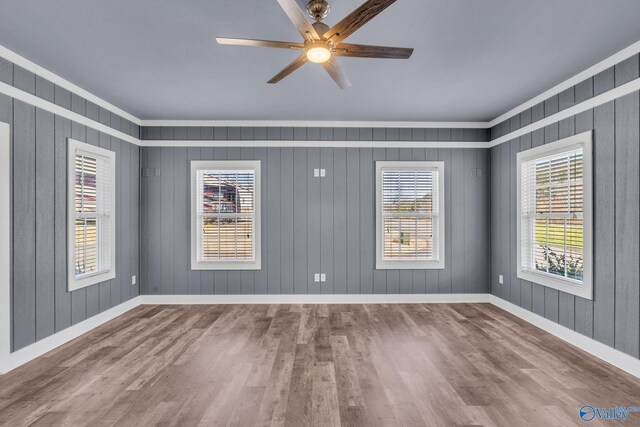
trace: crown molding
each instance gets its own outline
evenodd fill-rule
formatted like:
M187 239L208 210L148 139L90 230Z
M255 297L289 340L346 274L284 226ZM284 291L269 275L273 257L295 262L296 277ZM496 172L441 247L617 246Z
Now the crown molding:
M595 75L627 59L640 52L640 41L638 41L581 72L533 98L506 112L488 123L490 128L536 105L565 90L570 88Z
M138 125L141 125L141 120L127 112L100 98L70 82L50 71L40 66L18 54L0 45L0 57L1 57L37 75L73 93Z
M280 147L284 148L289 147L314 147L337 148L426 148L489 148L488 142L484 141L360 141L338 140L325 141L315 140L142 140L141 145L145 147Z
M303 120L142 120L142 126L147 127L315 127L324 128L328 127L343 128L419 128L423 129L432 128L480 128L485 129L489 127L489 122L459 122L429 121L325 121Z

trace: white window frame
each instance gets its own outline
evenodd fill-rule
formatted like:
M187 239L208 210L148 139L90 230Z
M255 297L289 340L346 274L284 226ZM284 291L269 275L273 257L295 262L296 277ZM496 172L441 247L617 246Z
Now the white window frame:
M261 195L261 161L252 161L217 160L213 161L191 161L191 270L261 270L261 209L260 205ZM254 210L253 233L254 238L252 243L254 256L253 260L239 260L235 261L231 260L217 261L198 261L197 250L198 241L197 230L198 225L197 210L197 172L201 170L239 170L237 169L250 170L254 170L255 174L254 199Z
M592 144L592 131L583 133L517 153L517 264L516 269L518 278L530 281L537 284L588 299L593 299L593 171ZM521 187L522 183L521 166L525 162L575 149L580 147L583 151L583 278L581 282L577 280L558 276L548 273L522 269L522 229L524 225L522 218Z
M441 161L376 161L376 269L445 269L445 264L445 164ZM438 256L438 260L393 260L385 259L383 255L384 241L384 227L382 197L382 173L384 170L409 171L438 171L438 226L437 230L438 236L437 240L438 244L437 250Z
M68 140L67 177L67 224L68 290L72 291L83 288L115 278L116 274L116 170L116 157L115 152L69 138ZM109 244L110 258L110 265L109 269L77 276L75 272L75 253L76 249L75 240L75 157L77 153L83 153L89 156L99 157L109 160L110 174L112 181L110 185L110 206L109 210L110 240Z

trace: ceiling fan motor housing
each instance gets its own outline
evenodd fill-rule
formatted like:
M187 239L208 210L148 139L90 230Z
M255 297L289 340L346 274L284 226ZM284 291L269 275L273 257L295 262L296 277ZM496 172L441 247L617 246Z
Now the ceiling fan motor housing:
M306 7L308 13L315 21L319 22L326 18L330 10L330 6L326 0L310 0Z

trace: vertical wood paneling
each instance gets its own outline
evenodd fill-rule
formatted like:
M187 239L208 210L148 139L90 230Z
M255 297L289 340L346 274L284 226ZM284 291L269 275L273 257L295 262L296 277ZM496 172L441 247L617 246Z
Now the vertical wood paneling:
M294 294L294 202L294 148L281 148L280 180L281 210L279 229L281 237L281 293L286 294Z
M347 148L347 162L346 181L345 181L347 192L347 292L350 294L358 294L361 292L360 269L360 205L360 162L359 149L355 148ZM349 138L349 129L346 134Z
M308 203L307 196L307 181L309 176L307 162L307 151L302 148L294 148L293 175L293 238L294 290L295 294L304 294L308 293L308 286L310 273L308 273L308 259L307 255L308 247L307 237L308 215L307 207Z
M459 209L458 206L465 206L465 193L466 175L471 172L467 170L465 163L464 149L451 149L451 167L444 170L449 169L450 180L445 180L445 186L450 187L450 200L445 211L451 219L451 224L460 224L463 226L450 227L451 231L451 239L445 240L451 245L451 256L444 261L448 264L448 268L451 272L451 293L463 293L465 286L465 231L464 222L466 209Z
M71 122L56 115L55 120L55 214L55 252L54 256L55 266L55 331L57 332L71 325L71 295L67 290L67 276L68 272L67 259L67 169L67 138L71 136Z
M308 230L307 248L308 262L308 293L313 294L321 294L321 282L314 282L314 274L321 273L321 245L320 241L321 237L321 217L320 213L321 201L321 191L320 182L321 178L314 176L314 169L320 168L320 149L316 148L312 148L307 150L307 206L308 220L307 224Z
M161 147L160 182L160 228L161 232L160 241L161 249L160 258L161 262L160 269L160 291L164 294L169 294L174 292L175 281L174 272L174 238L172 234L165 231L172 230L174 225L174 160L173 152L175 148L169 147Z
M55 188L55 164L51 161L54 157L54 118L53 114L37 109L35 113L36 126L35 137L35 190L36 194L35 207L35 262L34 266L36 270L35 308L36 316L36 341L54 333L55 314L54 309L54 288L52 280L54 276L54 259L53 255L55 248L54 236Z
M532 310L532 283L526 280L521 280L520 302L520 306L528 310ZM520 139L520 152L531 148L531 134L525 134Z
M333 216L333 252L329 255L333 257L333 292L337 294L347 294L347 195L347 148L334 148L333 165Z
M174 286L174 290L176 294L184 295L189 294L188 279L188 270L190 270L190 213L191 207L189 202L190 196L190 165L188 159L188 147L174 148L173 195L173 216L174 220L173 227L173 243L174 247L173 268L175 281Z
M333 148L323 148L320 149L320 164L322 169L325 169L325 177L320 178L320 212L321 232L320 237L321 249L321 260L320 271L326 275L326 282L321 283L321 293L328 294L334 293L335 282L334 271L334 220L333 216L334 202L334 155ZM325 135L325 138L332 138L332 133Z
M517 249L514 243L517 237L517 155L520 145L520 139L516 138L508 143L509 149L509 179L508 183L509 189L509 204L508 208L509 216L509 230L510 242L512 245L509 249L509 257L510 275L509 279L510 285L510 290L509 297L511 302L520 306L521 292L521 282L517 275L518 268L517 263Z
M370 148L362 148L360 151L360 219L359 223L360 231L360 287L361 293L366 294L373 293L373 273L375 266L375 219L374 214L375 210L374 187L373 183L375 178L375 173L373 161L373 150ZM359 136L364 137L362 130Z
M280 293L281 287L281 238L280 234L281 208L281 199L280 186L281 178L280 173L281 157L280 148L269 147L267 150L268 166L267 171L267 204L268 216L266 221L263 220L263 224L267 226L267 241L268 261L267 265L268 283L268 294L276 294ZM319 245L319 235L317 244Z
M615 347L620 350L635 357L640 357L640 334L638 330L640 323L640 270L639 265L640 227L639 204L640 186L640 98L638 92L621 97L615 101L615 168L616 172L615 187L615 238Z
M20 101L14 101L13 142L13 230L13 302L12 309L14 314L13 319L14 324L13 343L14 351L34 342L36 335L36 314L35 310L36 296L36 281L35 270L32 263L36 258L36 211L36 190L35 173L36 159L35 108Z

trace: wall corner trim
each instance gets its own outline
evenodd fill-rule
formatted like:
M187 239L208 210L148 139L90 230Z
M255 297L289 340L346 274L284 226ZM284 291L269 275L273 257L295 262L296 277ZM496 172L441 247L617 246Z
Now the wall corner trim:
M490 303L557 337L566 342L640 379L640 360L611 347L536 314L498 297L491 295L489 299Z

